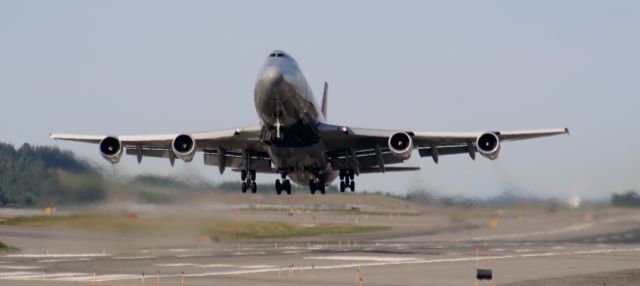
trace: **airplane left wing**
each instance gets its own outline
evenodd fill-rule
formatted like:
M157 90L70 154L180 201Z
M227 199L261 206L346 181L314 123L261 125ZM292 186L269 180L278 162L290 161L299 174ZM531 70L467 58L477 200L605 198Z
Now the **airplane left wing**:
M270 169L268 157L260 139L262 127L258 125L249 127L209 132L199 132L180 134L148 135L126 135L120 136L63 134L53 133L49 136L56 140L60 140L99 144L100 151L104 158L113 163L117 163L120 159L122 154L133 155L137 156L139 162L145 157L155 157L168 158L173 166L176 157L185 161L191 161L196 152L204 152L205 165L218 165L222 173L225 167L241 167L248 162L252 162L259 169Z
M440 155L446 155L466 153L474 160L476 152L490 159L496 159L500 150L501 142L529 139L570 133L568 128L516 131L464 132L434 132L412 131L400 131L369 129L325 124L321 124L318 129L329 152L329 156L334 169L352 168L357 172L361 170L385 172L387 164L401 163L410 157L413 150L417 149L420 157L432 157L437 164Z

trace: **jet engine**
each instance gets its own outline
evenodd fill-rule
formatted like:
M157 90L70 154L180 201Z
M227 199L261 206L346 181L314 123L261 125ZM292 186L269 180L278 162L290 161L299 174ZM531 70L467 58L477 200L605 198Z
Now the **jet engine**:
M404 132L396 132L389 137L388 144L392 154L398 158L405 159L409 159L413 150L413 144L412 139L410 135Z
M172 149L175 155L182 160L186 162L191 162L196 152L196 146L195 141L190 135L182 134L175 137L172 143Z
M113 164L115 164L119 162L123 154L122 150L123 150L121 141L117 138L112 136L107 136L100 141L99 146L100 152L104 159L105 159Z
M476 143L477 149L481 155L494 161L498 156L500 149L500 141L498 136L494 133L484 133L478 137Z

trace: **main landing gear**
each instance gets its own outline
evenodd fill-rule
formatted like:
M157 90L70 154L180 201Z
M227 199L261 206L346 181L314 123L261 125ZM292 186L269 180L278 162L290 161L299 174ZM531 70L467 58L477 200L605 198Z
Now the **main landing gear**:
M355 190L355 183L354 179L355 177L355 173L353 169L340 169L339 171L340 183L340 192L344 192L348 187L353 193Z
M309 183L309 188L312 195L314 195L316 191L320 191L321 194L325 194L326 187L324 181L320 179L316 179L314 180L310 180Z
M257 193L256 174L255 170L249 170L248 172L245 170L241 170L241 180L243 181L241 187L241 191L246 194L247 189L250 189L252 193Z
M286 179L286 174L281 174L281 175L283 182L281 183L280 179L277 179L275 183L276 192L279 196L284 190L287 194L291 195L291 185L290 180Z

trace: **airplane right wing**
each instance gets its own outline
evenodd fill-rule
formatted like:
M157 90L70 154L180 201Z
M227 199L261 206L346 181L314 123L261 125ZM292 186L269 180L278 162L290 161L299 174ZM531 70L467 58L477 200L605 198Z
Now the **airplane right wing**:
M357 173L365 171L370 172L374 171L383 172L393 169L386 165L402 163L410 157L413 150L417 149L420 157L432 157L435 163L439 163L439 155L468 154L474 161L476 152L490 159L496 159L500 150L501 142L529 139L570 133L567 128L517 131L463 132L437 132L385 130L358 128L326 124L321 124L318 129L328 150L331 163L334 169L354 169ZM415 170L415 167L406 167L410 170ZM406 171L402 169L395 171Z

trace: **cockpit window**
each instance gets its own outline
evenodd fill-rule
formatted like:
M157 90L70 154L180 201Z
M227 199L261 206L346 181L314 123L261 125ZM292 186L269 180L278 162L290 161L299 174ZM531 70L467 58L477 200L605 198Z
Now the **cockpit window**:
M283 53L277 52L273 52L275 53L272 53L268 56L271 57L285 57L287 56Z

